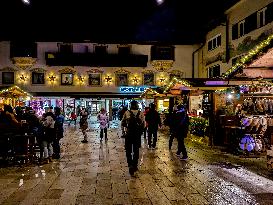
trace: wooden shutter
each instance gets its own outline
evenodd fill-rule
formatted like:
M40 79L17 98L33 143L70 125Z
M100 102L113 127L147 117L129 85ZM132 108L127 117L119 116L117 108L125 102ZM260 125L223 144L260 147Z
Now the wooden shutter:
M238 39L238 23L234 25L232 27L232 40Z
M257 29L257 12L256 12L252 14L245 19L245 23L244 27L245 25L244 30L245 28L244 33L245 34L246 34L256 29Z

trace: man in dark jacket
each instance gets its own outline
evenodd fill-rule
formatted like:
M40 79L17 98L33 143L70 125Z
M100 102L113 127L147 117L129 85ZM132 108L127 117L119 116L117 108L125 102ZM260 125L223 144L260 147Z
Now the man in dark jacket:
M183 156L179 158L182 160L187 160L188 158L186 148L184 142L184 138L187 136L189 124L189 118L185 109L184 106L180 105L176 108L178 108L178 110L175 114L174 119L174 131L176 138L177 136L178 145L177 156L183 155Z
M141 138L142 132L144 128L144 114L138 109L138 105L137 101L133 100L131 104L130 110L127 110L124 114L122 120L122 124L125 129L126 133L125 138L125 146L127 161L129 169L129 172L132 176L138 169L139 149L141 146Z
M153 104L150 104L150 108L145 117L145 120L147 124L148 130L148 147L154 149L156 148L157 139L157 135L158 127L161 127L161 121L159 113L155 110L155 104L151 103ZM153 144L152 141L152 136L153 138Z

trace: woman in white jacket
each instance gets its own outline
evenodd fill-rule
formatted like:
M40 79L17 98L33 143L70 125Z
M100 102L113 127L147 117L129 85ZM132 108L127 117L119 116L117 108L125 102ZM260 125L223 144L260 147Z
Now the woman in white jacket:
M97 117L98 120L100 124L100 138L102 141L103 137L103 131L105 135L105 142L107 139L107 129L109 125L109 118L105 109L103 108L102 107Z

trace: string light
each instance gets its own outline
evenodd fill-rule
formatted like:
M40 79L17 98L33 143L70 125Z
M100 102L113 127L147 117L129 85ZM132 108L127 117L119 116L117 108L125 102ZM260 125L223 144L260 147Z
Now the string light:
M166 87L164 91L164 93L168 92L171 88L172 87L176 84L179 83L177 84L181 84L186 87L191 87L191 83L190 85L189 81L185 80L178 80L175 76L169 83Z
M222 75L222 78L227 78L231 77L231 75L240 70L244 68L246 65L247 64L251 62L255 59L262 54L262 50L264 52L268 50L271 46L269 45L272 44L273 34L272 33L267 39L263 41L253 49L249 51L249 52L247 55L240 59L241 60L229 69L228 68L227 72Z
M161 93L159 93L155 90L151 88L147 88L141 95L140 97L143 98L147 95L148 95L149 91L151 94L152 95L157 95Z
M6 89L4 89L0 91L0 95L5 95L5 92L8 96L8 94L13 95L13 97L17 95L13 92L16 90L20 93L22 93L23 96L28 97L32 97L32 95L31 95L17 86L16 85L11 87L10 87Z

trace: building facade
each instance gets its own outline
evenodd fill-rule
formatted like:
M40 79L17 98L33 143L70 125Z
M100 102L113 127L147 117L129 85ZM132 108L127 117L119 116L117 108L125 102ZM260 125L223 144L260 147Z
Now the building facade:
M247 0L241 0L225 12L226 20L207 33L206 37L206 41L202 47L198 52L198 62L195 67L198 71L198 77L205 78L216 77L220 76L230 68L235 65L238 60L245 55L262 41L266 39L271 34L273 34L273 0L261 0L257 1ZM257 70L252 69L251 71L246 69L246 73L257 73ZM257 74L252 76L257 78Z
M90 107L94 114L104 106L109 112L113 107L120 107L120 105L128 105L131 98L138 98L143 91L149 87L157 87L164 86L174 76L181 78L191 77L192 73L192 53L199 46L195 45L167 45L162 46L130 44L126 45L114 44L77 43L42 42L30 43L24 42L22 43L5 41L0 43L0 87L5 88L13 85L17 85L34 96L31 106L36 108L37 112L43 113L48 106L56 106L63 107L67 116L78 107ZM139 103L144 107L148 103Z

